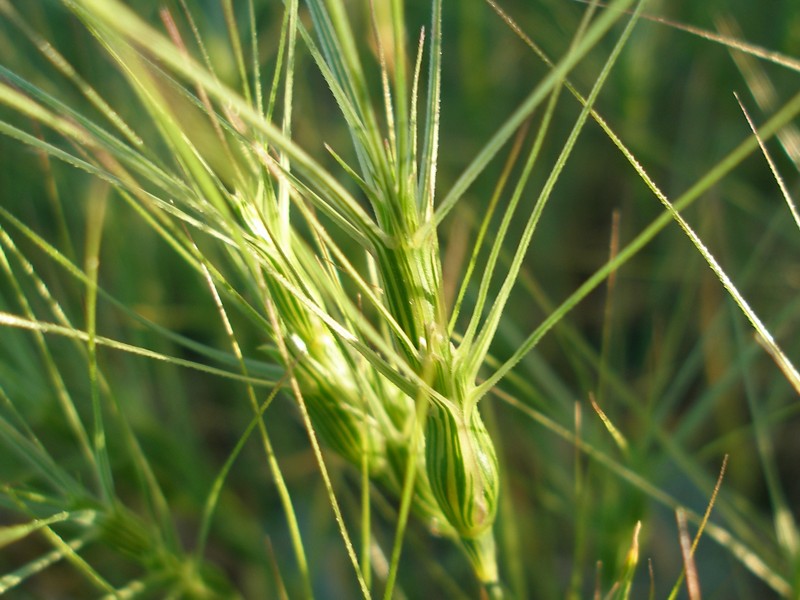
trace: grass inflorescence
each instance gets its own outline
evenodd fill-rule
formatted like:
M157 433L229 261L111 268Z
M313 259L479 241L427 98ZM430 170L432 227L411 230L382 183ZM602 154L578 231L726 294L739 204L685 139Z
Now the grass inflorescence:
M0 530L0 548L24 547L33 558L1 563L0 593L60 584L62 562L86 581L65 587L110 597L312 597L549 596L629 598L637 588L700 597L705 573L701 535L712 539L748 582L738 593L767 588L787 598L798 591L798 529L770 436L795 414L800 381L788 341L799 306L790 300L766 316L747 293L759 270L752 261L734 278L713 248L720 233L706 217L691 225L695 205L762 153L786 203L778 214L796 215L792 194L767 146L776 136L793 168L800 164L792 137L800 99L767 94L755 57L796 72L792 58L743 42L729 20L720 20L721 34L654 18L643 1L588 2L544 11L523 4L324 0L167 2L151 11L122 0L60 0L30 9L0 0L0 48L25 47L27 54L0 65L0 132L35 158L55 225L42 227L36 212L12 203L0 207L0 326L8 345L0 372L0 441L12 459L3 472L2 510L14 520ZM635 92L610 120L597 108L607 89L648 84L633 56L656 48L655 34L680 28L730 50L766 117L759 126L740 100L746 130L699 167L676 160L674 199L643 165L666 151L642 132L612 125L624 113L647 119ZM559 190L578 197L588 189L570 169L603 180L581 143L614 150L626 178L612 193L622 206L608 215L610 238L597 260L593 206L561 202ZM474 52L494 26L535 77L506 97L487 93L495 49ZM751 261L773 258L775 238L796 240L741 175L739 209L765 221ZM536 242L553 236L556 216L583 219L588 223L574 253L555 235L556 254L543 261ZM646 328L640 280L654 280L656 323ZM450 35L462 35L463 83L453 82ZM766 482L768 511L751 501L754 463ZM476 113L489 123L483 142L463 141ZM601 315L584 331L570 320L578 305ZM560 279L561 259L577 255L577 285ZM667 252L647 254L659 234L674 225ZM63 19L83 45L72 47L52 27ZM539 41L526 13L553 20ZM632 210L630 197L647 192L654 200L647 211ZM672 569L668 583L656 575L661 559ZM658 511L676 514L672 535ZM449 88L474 92L462 105ZM606 289L600 311L593 292ZM477 586L459 578L469 568ZM694 114L682 124L690 138Z

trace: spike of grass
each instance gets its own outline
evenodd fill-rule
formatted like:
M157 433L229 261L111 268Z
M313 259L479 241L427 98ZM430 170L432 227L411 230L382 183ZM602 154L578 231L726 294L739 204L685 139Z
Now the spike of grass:
M431 564L409 516L462 552L487 597L502 598L507 576L521 595L557 590L562 546L546 534L552 514L574 526L571 583L577 593L587 564L598 557L615 568L596 588L617 599L631 596L640 538L616 533L659 516L626 513L657 502L678 511L684 566L694 568L704 557L693 554L701 532L778 594L791 595L795 581L781 560L795 554L797 540L779 532L792 524L768 439L788 413L781 374L797 389L790 328L799 304L764 315L752 281L771 244L789 241L777 218L762 217L755 190L743 185L737 206L767 228L744 270L688 223L685 210L760 148L777 175L765 143L800 113L798 96L777 110L747 139L671 201L594 106L612 68L644 9L630 0L590 4L558 61L551 61L497 4L488 2L545 63L545 76L525 90L499 94L493 109L520 97L470 161L439 130L468 124L448 92L452 79L443 41L448 11L440 0L429 1L430 26L411 36L419 13L401 0L370 6L362 23L343 0L295 0L262 7L223 0L211 21L181 0L181 11L160 10L160 27L120 0L60 0L82 25L67 32L104 56L103 77L84 76L86 56L51 45L45 18L1 0L0 49L20 40L40 55L0 66L0 132L34 150L43 162L56 214L63 214L59 248L9 210L1 207L0 255L10 294L0 287L0 324L21 348L6 366L0 362L0 441L12 452L14 485L3 488L0 499L29 523L6 531L20 545L36 530L55 548L0 580L15 585L64 557L92 588L113 597L228 594L233 588L208 564L222 543L238 580L247 583L260 536L272 536L271 503L240 518L223 500L223 489L273 490L297 567L294 572L274 555L276 593L312 597L319 561L305 549L317 536L299 536L307 504L289 491L308 484L301 469L285 469L284 442L305 431L304 453L293 464L312 465L341 539L337 547L350 571L338 594L402 596L406 584L422 591L428 577L458 596L461 570L443 575L450 561ZM662 213L643 228L623 201L626 231L611 231L618 249L558 306L532 279L562 266L527 252L544 214L568 214L571 204L551 202L557 189L578 190L567 162L590 115L632 168L628 173L662 202ZM640 361L647 378L627 373L633 333L648 326L639 302L628 315L619 290L633 279L618 269L638 258L645 265L647 245L674 221L693 243L683 255L700 258L677 277L684 300L660 314ZM112 267L129 241L109 234L130 216L175 257L162 266L190 276L158 289L109 294L120 274ZM718 493L701 463L721 448L744 440L751 444L768 484L777 540L759 535L768 519L736 485L718 500L716 523L708 519ZM724 328L707 285L696 324L688 299L701 269L717 277L779 370L741 332L726 353L709 362L709 342ZM135 302L158 293L182 298L178 308L196 316L210 310L182 297L199 287L215 313L201 325L213 341L203 344L137 316ZM70 196L51 192L65 171L53 158L87 174L122 200L84 217L85 231L62 233L75 218ZM191 429L222 388L220 427L233 447L219 467L181 473L177 486L158 484L176 473L171 462L216 456ZM606 281L609 289L600 346L570 324L575 307ZM71 439L42 437L47 423L37 412L46 382L72 417ZM611 436L593 419L578 428L574 399L593 389L607 411L618 402L630 409L624 416L596 409ZM257 426L269 482L233 468ZM688 25L685 30L736 50L794 67L782 54L765 52L726 33L715 37ZM161 385L187 366L213 384L190 397L176 384ZM96 520L30 526L74 506L92 506ZM559 23L538 33L563 45L564 25L580 21L571 5L552 13ZM685 488L713 494L705 516L682 511ZM184 553L176 531L198 507L197 543ZM77 530L111 551L107 563L93 560L99 550L69 550ZM729 407L745 421L709 440L704 434ZM772 369L770 397L755 406L755 367ZM284 407L270 400L279 390L286 391L302 427L283 427ZM491 391L505 401L487 429L479 403ZM513 318L519 298L540 303L545 316ZM666 267L651 268L655 293L673 289ZM540 342L551 329L566 357L560 364ZM141 430L163 405L164 413L185 422ZM517 219L529 181L541 190L525 217ZM422 555L404 555L421 577L401 572L401 550L411 543ZM541 123L520 162L527 127L538 110ZM506 555L533 530L539 537L516 559ZM515 136L506 164L492 183L494 161ZM71 239L85 239L84 266L78 268ZM563 129L568 137L552 158L549 137ZM50 82L35 85L52 73L75 89L71 95ZM477 4L463 4L459 17L483 19ZM135 561L138 575L119 577L113 568ZM213 364L181 356L172 343L199 353ZM565 455L576 463L575 478L558 470ZM465 30L489 36L492 24L477 21ZM478 72L466 87L489 97ZM332 100L316 115L316 110L321 83ZM587 97L573 84L593 72ZM74 361L55 352L62 344L77 349ZM349 149L328 125L330 119L349 137ZM494 522L501 505L500 546L495 546ZM733 390L741 381L747 395L738 407ZM216 73L216 50L232 62ZM689 520L701 529L691 544L686 530ZM350 521L360 520L359 542L351 538ZM456 217L441 241L439 228L448 216ZM696 399L673 421L687 393ZM364 41L374 43L374 60L362 53ZM390 509L371 482L400 506ZM546 582L525 572L535 562ZM676 487L662 479L663 472L677 473ZM73 325L76 303L86 326ZM378 546L391 538L390 560ZM775 176L792 212L792 196ZM256 390L265 386L271 394L261 403ZM579 103L566 106L564 87ZM639 45L658 48L657 35ZM386 585L376 593L372 573ZM616 319L609 319L613 286ZM743 299L753 294L759 314ZM124 88L128 105L113 98ZM75 381L75 364L88 385ZM129 271L144 270L137 256ZM458 246L475 235L473 249ZM45 385L28 377L39 370Z

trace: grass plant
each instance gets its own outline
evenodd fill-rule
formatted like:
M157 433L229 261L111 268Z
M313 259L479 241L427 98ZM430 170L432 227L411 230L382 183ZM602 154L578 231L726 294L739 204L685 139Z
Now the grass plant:
M0 221L0 424L1 464L0 592L31 597L580 598L685 597L796 597L800 591L796 470L789 460L798 423L797 320L797 191L799 96L789 94L800 41L788 33L771 48L745 40L743 10L706 7L716 22L698 27L690 10L676 20L656 17L667 6L631 0L578 3L302 0L135 3L118 0L38 0L25 5L0 1L0 130L3 134ZM656 65L666 45L715 53L715 62L697 65L679 101L669 89L680 66ZM719 120L703 91L722 63L733 66L717 85L744 88Z

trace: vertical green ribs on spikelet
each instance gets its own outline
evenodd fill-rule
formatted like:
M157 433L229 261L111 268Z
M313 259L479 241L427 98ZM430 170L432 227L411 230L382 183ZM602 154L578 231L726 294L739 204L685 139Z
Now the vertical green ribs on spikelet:
M355 355L329 329L327 325L280 285L274 285L271 293L283 330L277 334L288 342L287 347L298 360L294 370L317 435L333 450L354 465L360 467L365 453L370 476L396 495L400 494L409 453L409 437L416 420L414 401L375 373L361 356ZM424 464L424 455L421 447L413 459L416 464L415 491L412 503L413 511L434 530L447 531L446 521L433 498ZM289 269L281 269L283 276L290 279ZM290 260L292 255L283 250L283 257ZM318 273L311 276L325 276Z
M492 526L496 513L499 487L497 460L493 445L479 414L475 408L465 415L459 407L448 407L437 404L430 408L426 424L426 459L434 493L449 521L463 538L477 538Z
M400 325L407 337L417 344L416 352L406 348L405 359L444 401L431 397L425 424L425 465L433 497L448 523L462 541L462 545L482 582L496 582L497 574L492 527L496 515L499 490L499 472L494 445L468 392L475 387L469 375L458 367L455 348L446 333L446 314L443 307L438 242L434 228L419 246L413 246L414 233L400 233L395 237L386 236L389 242L376 248L376 259L384 288L384 294L390 312ZM404 348L398 339L397 347Z

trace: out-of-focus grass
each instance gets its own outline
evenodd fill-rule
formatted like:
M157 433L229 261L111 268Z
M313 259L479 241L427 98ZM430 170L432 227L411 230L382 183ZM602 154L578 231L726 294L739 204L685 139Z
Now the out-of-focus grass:
M590 597L597 584L605 593L621 575L637 521L642 521L633 597L645 597L651 561L656 597L666 597L683 568L674 511L678 505L703 514L725 454L730 461L711 520L727 533L707 531L694 555L703 594L719 598L794 597L800 588L800 567L790 515L798 519L798 396L687 237L673 223L562 320L487 401L486 414L503 466L503 500L498 527L502 577L512 597ZM641 21L596 106L670 198L678 197L751 133L732 93L738 92L759 123L765 121L727 48L662 24ZM560 302L607 260L612 238L623 247L664 210L599 128L591 124L584 131L539 225L492 353L499 362L507 358ZM163 487L181 547L191 551L209 486L252 417L241 383L100 347L97 361ZM756 151L684 213L792 360L800 356L799 232L762 157ZM445 3L440 181L444 190L547 69L485 2ZM112 193L106 206L99 283L125 306L162 326L211 348L228 349L228 341L206 284ZM225 484L205 555L245 597L276 596L283 580L293 598L301 589L278 496L256 442L247 443ZM96 199L109 193L88 176L5 138L0 139L1 206L80 265ZM318 597L355 597L357 588L294 407L281 397L268 409L268 428L297 510ZM0 331L0 400L3 419L14 422L9 400L66 472L81 473L81 456L63 418L33 334L4 326ZM764 10L753 1L697 3L650 2L646 11L713 31L718 15L735 19L745 39L792 57L800 55L800 13L787 1ZM47 2L32 2L18 9L133 124L140 106L125 95L123 80L76 21ZM478 596L462 556L412 523L400 571L400 587L408 598ZM336 108L307 56L296 71L295 138L326 163L321 141L342 147L347 131L335 125ZM501 6L554 58L565 52L585 6L559 1L534 3L508 0ZM3 217L0 222L77 328L84 329L85 289ZM52 71L13 26L0 16L1 64L78 105L84 100ZM142 326L101 297L97 313L97 333L171 356L203 362L208 358ZM473 240L502 165L497 159L442 226L445 250L455 253L460 239ZM91 391L86 364L68 340L47 337L49 351L86 422L91 422ZM81 597L92 591L68 564L57 564L11 592L25 597ZM133 511L149 515L121 428L107 431L118 495ZM236 73L219 6L208 1L194 11L222 79L235 83ZM147 568L91 543L81 555L114 585L146 577ZM9 572L53 548L34 534L0 549L0 574ZM335 485L353 527L359 518L358 474L331 455ZM564 92L541 164L551 164L581 106ZM273 62L281 10L271 5L259 7L260 51L266 73ZM30 466L5 449L0 456L0 482L21 490L32 477ZM391 549L394 503L376 494L374 537L386 553ZM263 364L265 336L233 312L234 327L247 356ZM2 247L37 315L50 322L47 304L5 242ZM586 94L613 43L609 38L569 78ZM795 90L798 72L759 62L784 103ZM773 139L767 143L796 198L798 164ZM1 274L0 311L21 314L10 277ZM590 393L627 443L622 449L589 404ZM410 2L409 29L429 21L427 2ZM21 521L11 494L3 498L4 524ZM135 8L155 23L160 3L147 2ZM548 173L538 171L529 189L538 190ZM0 108L1 119L17 123L20 117ZM619 215L619 230L612 234L613 211Z

